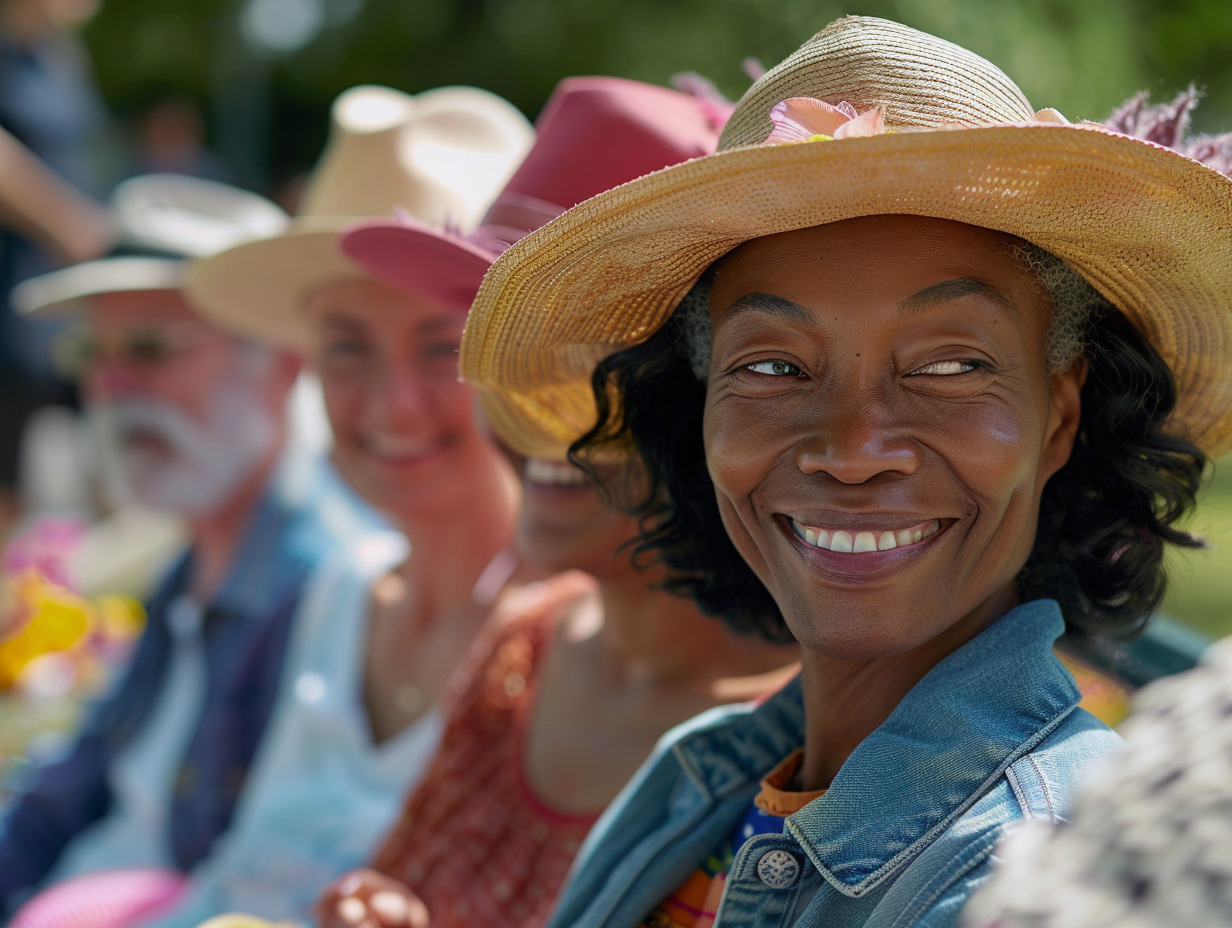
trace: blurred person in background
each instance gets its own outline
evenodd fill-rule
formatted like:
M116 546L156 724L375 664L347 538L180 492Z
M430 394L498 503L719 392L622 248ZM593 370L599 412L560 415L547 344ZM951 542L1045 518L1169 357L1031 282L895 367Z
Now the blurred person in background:
M592 821L671 725L716 703L758 696L779 679L762 675L791 661L782 650L738 639L699 616L689 602L653 588L657 575L637 570L623 544L635 531L568 462L515 458L523 499L513 542L521 561L543 571L584 570L595 577L566 573L510 593L499 603L447 690L445 740L375 861L379 871L349 876L322 903L321 920L330 925L357 904L362 910L372 889L398 889L409 906L421 897L440 924L541 923ZM459 490L445 468L459 469L428 442L451 407L470 417L471 390L456 379L456 349L466 310L488 265L505 247L578 201L637 176L712 150L720 121L697 99L663 88L611 78L571 78L561 85L539 119L537 143L473 234L466 238L408 219L366 222L342 236L342 251L372 278L320 288L305 302L311 359L320 373L337 440L336 457L350 461L357 486L378 486L373 477L395 477L387 462L379 472L352 443L397 412L402 445L430 449L401 482L400 497L418 501L416 533L443 536L428 507L447 506L455 523L474 517L491 528L494 513L471 494L469 504L452 501ZM296 768L273 762L254 775L252 800L222 853L201 875L221 883L192 914L200 918L235 907L271 917L304 917L315 888L284 879L280 890L268 877L296 859L289 838L321 846L320 825L345 811L347 802L320 789L335 756ZM224 254L201 266L201 284L237 276ZM286 782L316 777L316 791L289 797ZM372 694L385 672L370 660L362 690ZM368 622L370 641L383 633L379 613ZM410 665L410 622L398 660ZM595 138L610 140L597 157Z
M232 172L224 161L205 144L206 129L204 116L199 106L192 100L182 97L165 97L156 100L144 110L137 125L135 160L137 174L158 173L176 173L225 182L233 181Z
M213 859L193 873L189 896L151 924L191 924L231 908L307 914L324 884L367 860L406 792L418 781L440 742L444 685L503 592L539 575L509 550L519 499L517 476L474 419L471 392L456 379L456 356L464 312L417 298L379 282L337 248L341 231L366 217L389 215L398 207L433 228L471 229L525 155L534 137L531 125L512 104L477 88L447 87L411 95L383 87L354 87L333 105L331 136L303 196L302 208L285 232L225 250L192 267L185 292L208 319L239 334L308 357L320 379L334 439L331 457L343 478L397 530L355 551L360 568L327 575L312 589L290 647L285 679L265 744L237 810L235 825Z
M0 0L0 128L26 146L49 170L68 183L95 194L102 190L105 166L99 162L100 141L106 125L106 117L84 46L71 30L93 17L100 0ZM107 231L79 198L72 198L80 228L51 242L19 225L0 230L0 532L17 517L16 484L21 436L29 416L43 405L75 403L73 388L57 376L49 356L49 343L59 325L19 318L9 308L9 293L19 281L50 269L54 260L87 260L107 251ZM72 195L58 195L62 203Z
M9 911L39 884L107 868L139 866L184 872L202 860L225 829L273 704L286 643L305 583L317 564L363 523L335 492L322 466L287 449L286 401L300 367L295 357L230 336L201 319L185 302L180 289L188 256L284 227L286 215L261 197L211 182L155 175L125 182L112 197L118 227L134 253L93 261L23 283L14 298L24 312L73 315L80 324L60 354L80 382L102 461L114 463L116 474L138 502L182 516L192 541L146 605L149 622L126 674L94 709L68 752L28 771L29 778L0 821L0 912Z
M0 226L39 244L66 265L81 262L100 256L110 248L113 235L111 221L106 208L61 179L11 134L0 128Z

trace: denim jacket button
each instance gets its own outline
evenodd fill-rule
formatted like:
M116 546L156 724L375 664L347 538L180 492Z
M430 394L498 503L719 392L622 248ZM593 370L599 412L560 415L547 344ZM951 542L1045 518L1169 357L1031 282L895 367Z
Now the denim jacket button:
M785 889L795 884L800 874L800 865L795 856L785 850L772 850L761 857L757 865L756 871L758 876L766 886L772 889Z

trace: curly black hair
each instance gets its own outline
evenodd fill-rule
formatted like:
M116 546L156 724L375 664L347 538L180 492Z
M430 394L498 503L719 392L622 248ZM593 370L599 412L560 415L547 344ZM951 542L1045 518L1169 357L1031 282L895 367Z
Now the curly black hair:
M1079 429L1070 460L1044 487L1035 546L1018 580L1023 599L1056 598L1072 634L1122 635L1140 631L1162 599L1168 582L1163 561L1165 541L1188 549L1204 546L1200 539L1177 526L1194 507L1208 459L1197 446L1162 429L1177 401L1175 381L1166 363L1121 312L1099 296L1086 321L1081 352L1089 364ZM702 424L707 386L697 376L689 345L698 339L692 313L677 311L648 341L606 358L593 373L592 386L599 413L596 425L570 447L570 459L590 472L616 502L640 518L641 534L633 541L636 562L659 561L669 569L664 589L693 598L704 612L723 619L733 630L784 643L793 640L774 600L731 543L723 526L705 458ZM590 466L598 451L635 447L642 472L633 481Z

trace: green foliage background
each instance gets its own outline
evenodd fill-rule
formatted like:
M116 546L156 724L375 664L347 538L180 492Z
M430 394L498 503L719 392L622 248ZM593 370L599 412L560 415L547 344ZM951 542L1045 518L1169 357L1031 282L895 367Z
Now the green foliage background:
M470 83L501 93L533 116L561 76L585 73L612 74L661 83L680 70L695 70L711 78L734 99L749 83L738 65L750 55L771 66L834 18L849 13L890 17L967 46L998 64L1018 82L1036 107L1054 106L1070 118L1101 118L1138 88L1164 99L1194 80L1208 90L1198 124L1209 132L1232 124L1232 2L1220 0L808 0L324 0L327 26L316 40L291 56L261 58L239 38L237 22L245 0L109 0L86 31L106 98L121 113L168 92L200 100L212 120L215 144L257 183L309 167L323 142L328 102L341 90L368 81L414 91L449 83Z

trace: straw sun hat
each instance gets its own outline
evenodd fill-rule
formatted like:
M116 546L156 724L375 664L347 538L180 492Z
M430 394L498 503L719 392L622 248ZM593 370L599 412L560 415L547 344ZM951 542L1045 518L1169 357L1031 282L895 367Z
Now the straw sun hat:
M391 215L396 209L429 226L469 232L517 167L535 138L531 125L513 105L490 92L470 87L444 87L413 96L388 88L363 85L344 92L333 104L330 139L306 189L301 209L286 232L224 251L190 267L186 288L190 300L211 320L226 328L298 351L306 348L307 330L302 314L303 301L315 289L334 280L363 277L365 272L338 249L339 232L363 218Z
M755 83L739 102L719 141L719 153L659 171L586 201L512 247L494 264L472 308L462 345L461 374L480 388L492 424L522 453L558 457L596 421L589 379L598 360L648 338L661 326L706 267L741 243L754 238L872 214L910 214L962 222L1019 236L1065 259L1134 322L1174 372L1181 395L1170 427L1214 456L1232 448L1232 179L1170 150L1091 124L1068 125L1054 110L1035 111L1009 77L972 52L905 26L874 18L849 17L833 23ZM884 132L768 145L775 105L799 96L848 105L861 115L882 108Z

